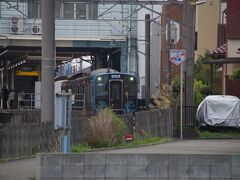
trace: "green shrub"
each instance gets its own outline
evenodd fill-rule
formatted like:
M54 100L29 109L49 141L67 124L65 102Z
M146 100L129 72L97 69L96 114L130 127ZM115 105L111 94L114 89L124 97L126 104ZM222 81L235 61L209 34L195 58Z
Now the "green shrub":
M171 89L172 91L171 92L172 96L174 99L179 97L180 96L181 86L181 81L180 76L177 76L172 80L171 85Z
M233 71L229 78L229 79L234 80L240 79L240 69L237 69Z
M117 145L117 144L121 144L125 139L124 138L125 133L127 128L125 123L123 119L119 118L115 113L111 112L112 113L113 123L114 128L113 128L115 136L114 134L114 138L115 138L113 142Z
M92 117L89 121L89 125L88 144L91 148L97 148L113 146L123 142L124 140L124 135L126 130L126 126L123 120L119 118L116 114L114 114L112 110L105 108L107 109L102 109L97 115Z
M171 104L172 108L176 109L179 105L180 107L180 101L181 85L181 81L180 76L177 76L172 80L171 85L171 102L172 100Z
M207 85L202 82L204 81L198 80L194 80L194 98L195 104L196 106L200 104L207 95L211 94L211 89Z
M210 87L208 86L204 86L200 88L200 92L204 95L207 96L213 93L212 92L212 91Z

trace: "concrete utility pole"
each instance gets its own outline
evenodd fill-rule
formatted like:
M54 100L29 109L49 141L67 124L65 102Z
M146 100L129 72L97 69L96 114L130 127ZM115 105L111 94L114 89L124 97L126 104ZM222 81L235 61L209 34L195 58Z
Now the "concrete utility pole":
M42 53L41 86L41 122L55 121L54 120L54 95L55 97L54 89L55 67L56 52L55 45L55 1L47 0L41 0L42 28Z
M194 45L195 37L194 39L195 31L195 26L194 28L195 20L195 5L191 5L189 1L190 0L184 0L184 21L183 21L186 26L185 27L185 31L184 29L185 34L184 46L186 50L186 61L185 61L183 66L184 68L183 70L186 75L184 83L185 83L184 88L185 88L184 97L184 106L193 106L194 104L193 85L193 79L194 59Z
M171 38L171 20L168 20L167 23L167 64L168 68L167 73L167 81L168 85L171 85L171 67L170 56L171 42L172 44L171 40L172 36Z
M146 109L150 108L149 107L150 99L150 14L145 14L145 93L146 105Z

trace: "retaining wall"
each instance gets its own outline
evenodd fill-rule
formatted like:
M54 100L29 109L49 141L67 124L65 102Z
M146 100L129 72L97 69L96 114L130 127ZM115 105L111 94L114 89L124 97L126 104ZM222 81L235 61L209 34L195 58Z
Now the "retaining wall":
M131 180L177 180L187 180L191 179L196 180L208 180L212 179L219 180L239 180L240 176L239 166L240 168L240 155L187 155L179 154L175 155L173 154L169 155L165 154L95 154L87 153L85 154L39 154L37 157L38 162L37 175L38 180L81 180Z

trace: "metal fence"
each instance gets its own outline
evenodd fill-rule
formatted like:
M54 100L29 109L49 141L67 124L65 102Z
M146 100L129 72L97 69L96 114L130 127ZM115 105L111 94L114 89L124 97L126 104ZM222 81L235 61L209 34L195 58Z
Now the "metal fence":
M85 95L83 94L73 94L72 103L72 108L75 109L85 109Z
M39 152L43 152L56 151L59 146L58 145L59 136L58 132L54 130L54 122L49 122L41 123L40 116L40 111L36 110L26 111L11 111L12 115L10 122L9 122L2 126L0 126L0 159L5 159L17 157L22 157L32 155ZM87 136L88 119L89 119L87 115L82 113L82 111L72 111L72 117L71 140L71 144L73 145L81 143L85 141Z
M7 124L4 129L0 129L0 159L3 159L17 157L22 157L32 155L38 152L49 151L50 151L50 143L54 143L52 138L54 134L53 127L53 122L45 123L36 122L30 123L18 123L14 122L16 123Z
M172 109L160 109L162 110L147 111L137 112L136 115L136 122L135 126L137 134L138 133L149 133L153 136L164 137L172 137L173 135L173 113Z
M196 119L196 115L197 107L195 106L184 106L183 109L183 126L196 126L197 121Z
M196 113L197 111L197 106L183 106L183 126L188 127L193 127L197 125ZM178 108L174 109L174 126L176 127L180 125L180 107L176 107Z
M17 105L18 109L25 110L29 110L40 109L41 95L38 93L19 93L17 97ZM85 109L85 95L83 94L73 94L72 103L72 108L75 109Z
M36 110L17 111L11 111L12 114L11 121L1 128L0 126L0 159L28 156L36 153L41 152L54 151L56 147L57 143L57 138L56 134L54 130L54 122L41 123L40 111ZM171 109L165 109L167 110L145 111L136 113L135 121L133 121L133 115L122 115L126 123L129 132L131 133L135 122L135 131L139 133L149 133L154 136L173 136L173 121L172 114L173 114ZM76 111L72 110L71 133L71 143L72 145L81 143L86 141L88 133L88 120L90 116L89 114L85 114L84 111Z

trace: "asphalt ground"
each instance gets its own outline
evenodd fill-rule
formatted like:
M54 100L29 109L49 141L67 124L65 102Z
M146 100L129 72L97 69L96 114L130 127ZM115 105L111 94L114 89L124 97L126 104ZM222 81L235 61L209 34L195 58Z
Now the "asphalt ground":
M0 162L0 180L33 180L33 179L35 176L35 171L37 162L36 158L26 158L28 159L12 160L7 161L3 162Z
M145 146L134 148L116 149L101 151L97 152L99 153L135 153L156 154L235 154L240 155L240 139L216 139L214 140L179 140L171 142L164 144L158 144L149 146Z
M233 154L240 155L240 139L222 139L220 140L179 140L164 144L160 144L148 146L144 146L135 148L131 148L115 149L101 151L89 152L92 153L135 153L158 154ZM4 162L0 162L0 180L32 180L35 175L36 170L37 162L36 158L26 158L28 159L14 160L6 161Z

